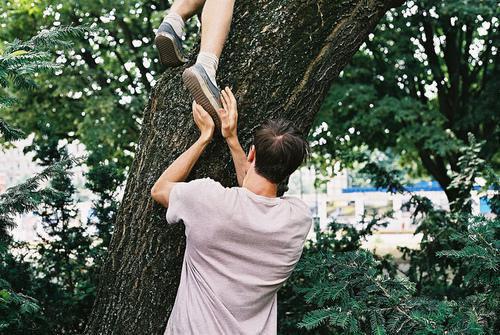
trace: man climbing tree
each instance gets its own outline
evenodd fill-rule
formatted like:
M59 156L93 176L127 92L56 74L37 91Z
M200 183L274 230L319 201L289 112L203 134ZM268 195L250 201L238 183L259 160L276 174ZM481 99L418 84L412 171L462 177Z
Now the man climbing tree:
M362 0L324 1L300 0L281 1L275 0L260 1L242 0L235 3L232 27L225 45L218 71L218 81L232 87L238 100L240 126L238 132L243 148L249 148L254 130L271 117L289 119L303 134L307 132L332 82L364 41L387 10L402 1ZM189 109L192 98L179 84L184 67L168 69L155 86L144 114L141 134L110 245L108 259L103 268L96 299L85 334L163 334L175 300L181 272L185 243L183 225L167 225L165 221L165 208L151 200L150 189L166 167L191 145L198 137ZM221 136L215 136L189 174L188 180L208 176L227 187L237 183L229 151Z
M228 88L222 94L223 110L219 111L221 115L222 134L230 149L240 187L226 188L214 180L206 178L183 183L203 151L212 138L215 125L209 114L199 105L193 102L193 118L200 131L200 138L164 171L151 190L152 197L167 208L167 218L170 224L182 222L186 225L186 247L179 289L165 334L277 334L277 291L292 272L301 254L304 243L312 222L307 205L295 197L277 197L278 185L302 164L308 152L308 144L297 129L289 122L282 120L270 120L257 129L247 160L237 137L237 117L236 100Z

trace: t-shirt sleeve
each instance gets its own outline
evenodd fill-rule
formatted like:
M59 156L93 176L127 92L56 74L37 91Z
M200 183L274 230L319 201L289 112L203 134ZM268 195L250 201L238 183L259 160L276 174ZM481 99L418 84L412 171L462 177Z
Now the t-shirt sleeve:
M177 183L171 190L169 198L169 204L166 215L167 222L171 224L182 222L189 224L196 220L200 215L206 211L206 207L214 203L215 199L223 196L224 187L219 183L209 178L205 178L201 179L198 179L188 182Z

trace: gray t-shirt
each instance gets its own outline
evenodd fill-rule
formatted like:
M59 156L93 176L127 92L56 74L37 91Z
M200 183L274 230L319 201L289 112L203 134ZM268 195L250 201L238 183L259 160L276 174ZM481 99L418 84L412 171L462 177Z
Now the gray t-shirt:
M169 206L166 217L169 223L185 222L186 246L180 283L175 302L165 333L171 335L205 334L209 335L230 334L277 334L277 291L291 274L302 253L303 245L312 223L308 208L301 200L291 197L271 198L258 195L244 188L237 187L226 188L211 179L205 178L175 185L170 193Z

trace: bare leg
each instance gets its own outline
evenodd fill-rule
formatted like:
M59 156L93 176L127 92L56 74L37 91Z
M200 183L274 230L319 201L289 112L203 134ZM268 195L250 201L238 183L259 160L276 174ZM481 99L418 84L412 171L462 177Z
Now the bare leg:
M201 31L202 29L201 42L201 52L204 52L212 54L219 58L222 52L223 47L230 29L234 5L234 0L206 0L202 13L202 24Z
M182 17L183 21L186 21L194 15L204 6L205 0L175 0L170 9L169 8L169 13L175 12Z
M220 121L216 111L221 108L220 97L220 92L216 80L216 75L219 59L229 32L232 19L234 4L234 0L206 0L203 7L201 25L201 47L195 65L185 70L183 74L183 79L184 83L193 96L196 102L202 106L212 117L217 127L220 127Z
M159 52L160 62L164 65L172 67L183 65L188 61L183 54L182 39L184 35L185 21L190 18L201 10L206 0L175 0L156 33L155 40L155 44Z

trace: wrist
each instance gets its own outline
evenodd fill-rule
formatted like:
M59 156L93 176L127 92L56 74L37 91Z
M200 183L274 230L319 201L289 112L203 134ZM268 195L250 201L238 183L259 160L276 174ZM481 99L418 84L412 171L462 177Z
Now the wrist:
M200 144L204 146L208 145L211 141L212 140L212 136L209 134L201 134L197 141Z
M225 138L225 139L227 143L230 147L238 146L239 145L239 141L237 135L232 135Z

